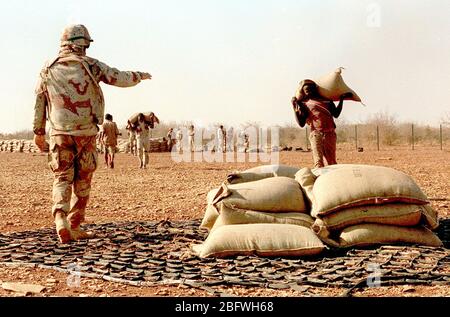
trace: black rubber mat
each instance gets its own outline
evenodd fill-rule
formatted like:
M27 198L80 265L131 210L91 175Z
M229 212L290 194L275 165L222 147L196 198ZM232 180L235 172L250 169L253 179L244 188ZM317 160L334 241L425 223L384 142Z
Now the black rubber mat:
M329 250L315 258L262 258L254 256L241 256L223 259L200 259L190 251L190 245L203 242L208 232L199 229L200 220L179 222L135 222L88 225L86 229L96 231L97 239L75 242L65 245L59 244L53 229L21 232L0 235L0 261L2 265L23 265L47 268L87 277L96 278L139 286L168 285L184 285L205 290L213 295L223 295L216 286L225 285L238 285L255 288L292 289L307 293L308 287L342 287L346 290L342 295L349 295L353 289L362 287L399 284L450 285L450 249L400 245L344 250ZM448 248L450 237L450 219L442 220L438 234Z

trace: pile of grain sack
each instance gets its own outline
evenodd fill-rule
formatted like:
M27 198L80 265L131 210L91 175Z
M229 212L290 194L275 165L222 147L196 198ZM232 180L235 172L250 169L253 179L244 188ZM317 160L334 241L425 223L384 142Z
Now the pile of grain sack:
M23 139L19 140L13 139L15 140L0 140L0 152L12 152L35 153L40 153L40 151L35 144L33 140L25 140ZM163 138L150 138L150 152L168 152L168 148L167 141ZM128 144L129 144L128 140L124 139L118 139L117 153L129 153L130 151Z
M0 152L17 152L32 153L36 153L40 152L39 150L32 140L19 140L13 139L15 140L0 140Z
M165 138L151 138L149 142L150 146L149 147L149 152L168 152L168 147L167 142ZM120 153L130 153L129 141L124 139L119 139L118 142L117 151Z
M406 243L437 247L443 244L432 231L438 227L437 214L431 207L426 196L412 178L401 172L387 167L364 165L351 165L341 164L318 169L298 168L280 165L270 165L254 168L243 172L230 174L221 187L211 190L207 196L207 208L201 226L210 231L205 242L191 247L199 257L218 257L255 254L261 256L303 256L320 254L326 248L344 248L382 244Z

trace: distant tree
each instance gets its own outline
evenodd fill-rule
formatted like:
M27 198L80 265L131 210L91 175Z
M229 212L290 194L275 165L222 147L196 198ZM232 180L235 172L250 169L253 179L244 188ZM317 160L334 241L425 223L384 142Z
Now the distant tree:
M367 119L365 123L374 126L378 126L380 131L381 139L382 143L389 145L393 145L399 141L400 135L398 126L398 122L395 115L391 114L387 111L380 111L380 112L373 114Z
M441 122L443 125L450 126L450 112L446 112L443 116L441 120Z

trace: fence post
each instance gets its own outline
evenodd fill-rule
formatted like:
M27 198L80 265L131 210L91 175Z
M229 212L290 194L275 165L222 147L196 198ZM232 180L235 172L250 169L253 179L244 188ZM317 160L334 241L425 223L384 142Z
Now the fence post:
M443 137L442 124L440 124L440 150L443 150Z
M358 132L357 125L355 125L355 146L357 152L358 150Z
M411 134L412 132L411 136L411 140L412 150L414 150L414 124L412 124L411 127Z
M379 135L379 127L377 124L376 128L377 144L377 150L380 151Z
M309 128L305 127L305 138L306 150L310 149L309 148L308 139L308 129Z

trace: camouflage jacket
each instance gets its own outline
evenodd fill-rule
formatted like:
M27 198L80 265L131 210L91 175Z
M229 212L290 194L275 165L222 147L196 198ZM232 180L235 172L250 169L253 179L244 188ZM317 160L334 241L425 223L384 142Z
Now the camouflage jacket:
M36 92L36 98L33 128L35 134L45 134L46 120L50 122L51 135L61 135L88 136L96 135L98 131L97 125L103 124L104 108L104 98L99 82L120 87L129 87L137 85L142 80L140 72L122 72L90 57L73 54L68 56L60 56L52 62L46 64L40 74Z

